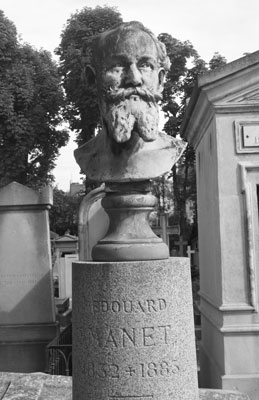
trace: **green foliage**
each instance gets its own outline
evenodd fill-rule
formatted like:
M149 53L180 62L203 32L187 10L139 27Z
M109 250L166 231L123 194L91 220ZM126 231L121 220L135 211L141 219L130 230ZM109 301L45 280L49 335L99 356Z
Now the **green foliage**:
M17 33L15 25L9 20L5 18L4 14L2 10L0 10L0 65L1 71L6 65L10 65L12 61L12 55L15 50L17 46Z
M163 33L158 36L159 40L165 44L171 63L170 72L167 74L161 107L167 120L163 129L166 133L174 137L178 135L185 110L196 80L199 75L206 71L206 63L202 60L197 52L189 41L182 42L168 34ZM192 147L188 145L183 155L178 163L173 167L169 178L173 183L168 195L174 205L174 221L180 224L181 235L187 237L190 230L190 223L186 214L186 203L193 204L194 209L196 205L195 157ZM163 193L166 182L162 179L160 183Z
M196 187L195 158L195 153L193 147L189 145L186 149L183 155L180 159L178 163L172 168L173 188L172 194L174 205L175 206L174 210L177 215L180 227L181 234L186 238L189 238L190 234L193 229L193 224L197 224L197 210ZM188 212L186 211L188 206ZM192 217L193 221L191 222Z
M159 40L165 44L171 63L171 67L166 79L161 107L167 119L163 130L168 134L174 136L178 135L183 118L197 78L210 69L214 69L226 64L226 59L218 53L215 53L212 59L207 66L204 60L202 60L197 52L189 41L181 42L170 35L163 33L158 36ZM188 144L183 155L177 164L172 168L171 175L173 182L173 189L169 194L173 201L174 205L174 212L180 227L181 234L187 239L191 232L196 229L190 225L190 221L186 211L188 205L194 215L194 226L197 222L196 180L195 169L195 152L191 145ZM165 183L162 179L159 185L163 188ZM162 190L158 197L161 198L164 189L160 189Z
M68 139L67 131L58 128L62 120L60 110L63 103L63 94L56 64L52 60L50 54L44 50L38 51L27 44L22 46L18 41L15 27L4 15L0 10L0 187L12 181L16 181L22 184L37 188L54 180L51 171L55 165L55 161L60 147L65 145Z
M160 214L164 214L168 212L172 209L173 205L172 196L171 194L173 189L173 183L171 174L166 174L152 181L152 192L153 194L157 199L156 211Z
M209 62L209 69L212 70L213 70L220 67L224 66L227 62L226 58L218 53L219 52L215 52L212 58Z
M82 144L91 138L94 134L95 130L100 123L100 115L98 105L96 90L94 86L89 84L89 79L87 79L87 65L89 62L91 43L92 39L96 34L106 30L123 21L121 16L115 7L104 6L104 7L97 6L96 8L86 7L72 15L68 21L65 28L62 33L60 44L55 53L60 56L60 71L63 78L63 83L66 94L66 103L65 116L69 121L71 129L78 131L77 140L78 144Z
M59 235L64 235L68 230L71 235L78 235L78 214L79 206L85 193L80 193L73 196L58 189L54 187L53 194L53 205L51 209L49 214L50 218L50 229Z
M162 33L158 37L159 40L165 44L169 58L171 62L171 66L166 78L165 86L163 94L162 109L167 119L163 130L168 134L175 137L179 132L180 127L187 99L190 95L197 77L206 70L205 63L199 56L197 52L189 41L182 42L166 33ZM187 67L191 63L193 67Z

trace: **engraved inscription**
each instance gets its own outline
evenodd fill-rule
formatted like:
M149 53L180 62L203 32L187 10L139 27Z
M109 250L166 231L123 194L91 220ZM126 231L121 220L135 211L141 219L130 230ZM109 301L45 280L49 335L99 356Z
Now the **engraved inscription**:
M160 298L158 299L132 300L112 300L112 301L104 299L101 300L93 299L90 301L86 298L85 304L88 312L90 312L94 314L111 312L116 314L121 312L129 314L134 313L157 313L163 311L167 308L167 304L165 299Z
M142 378L151 378L160 376L161 377L166 377L175 374L179 372L179 366L176 364L174 364L175 360L173 360L173 364L170 363L166 361L163 361L159 363L152 362L139 364L141 365L141 374Z
M148 362L131 365L126 366L113 363L105 363L89 362L82 366L82 370L85 376L89 378L102 379L109 379L114 380L126 378L131 379L129 378L135 377L144 379L161 378L167 378L171 377L179 372L180 368L176 361L177 360L168 361L170 360L163 360L159 362Z
M111 363L110 364L104 363L98 363L90 362L83 366L82 370L85 375L90 378L102 378L119 379L120 377L119 371L119 367L117 364Z
M133 367L129 366L127 370L125 371L128 375L129 374L130 377L136 374L136 371Z
M86 341L86 346L90 348L94 346L101 348L119 348L142 347L149 347L163 345L167 345L172 344L172 329L171 325L160 325L158 326L151 326L140 328L133 327L121 328L108 327L108 329L90 328L89 327L85 333Z

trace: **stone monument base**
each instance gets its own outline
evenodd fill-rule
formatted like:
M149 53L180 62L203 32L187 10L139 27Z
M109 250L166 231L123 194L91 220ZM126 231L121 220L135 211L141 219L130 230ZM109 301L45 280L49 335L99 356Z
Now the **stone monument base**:
M58 330L58 326L55 322L50 324L38 324L16 325L10 325L0 326L0 371L13 372L41 372L45 371L46 353L45 353L47 344L57 335Z
M28 374L6 373L0 373L0 399L5 400L15 399L24 400L72 400L72 377L53 375L49 375L41 373ZM239 392L234 391L230 391L207 389L199 389L199 400L249 400L248 396Z
M198 400L198 390L191 285L189 258L172 258L164 260L158 260L123 262L75 262L73 266L73 400L90 400L128 400L132 399L147 400L151 399L162 400Z

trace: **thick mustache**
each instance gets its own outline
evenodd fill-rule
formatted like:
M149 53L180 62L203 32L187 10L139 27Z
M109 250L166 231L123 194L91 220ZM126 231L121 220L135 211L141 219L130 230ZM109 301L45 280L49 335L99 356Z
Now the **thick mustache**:
M163 97L159 94L154 94L150 91L147 89L139 87L128 87L130 88L112 89L108 89L106 92L106 97L111 100L114 101L119 101L124 100L128 98L133 95L136 95L146 101L155 103Z

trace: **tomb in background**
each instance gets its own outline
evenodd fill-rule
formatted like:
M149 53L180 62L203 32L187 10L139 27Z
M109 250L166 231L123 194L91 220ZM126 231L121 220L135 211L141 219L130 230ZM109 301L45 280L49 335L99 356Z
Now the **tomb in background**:
M258 286L259 264L258 188L259 184L259 53L258 51L200 77L189 104L181 129L184 136L194 147L196 152L197 173L200 285L202 325L202 341L200 350L201 368L201 386L206 387L229 389L234 388L248 394L251 400L257 400L259 396L259 294Z
M0 325L0 371L23 372L44 371L45 365L45 346L57 335L57 326L55 320L55 313L51 265L51 256L48 211L52 204L52 190L46 186L40 193L14 182L0 189Z

